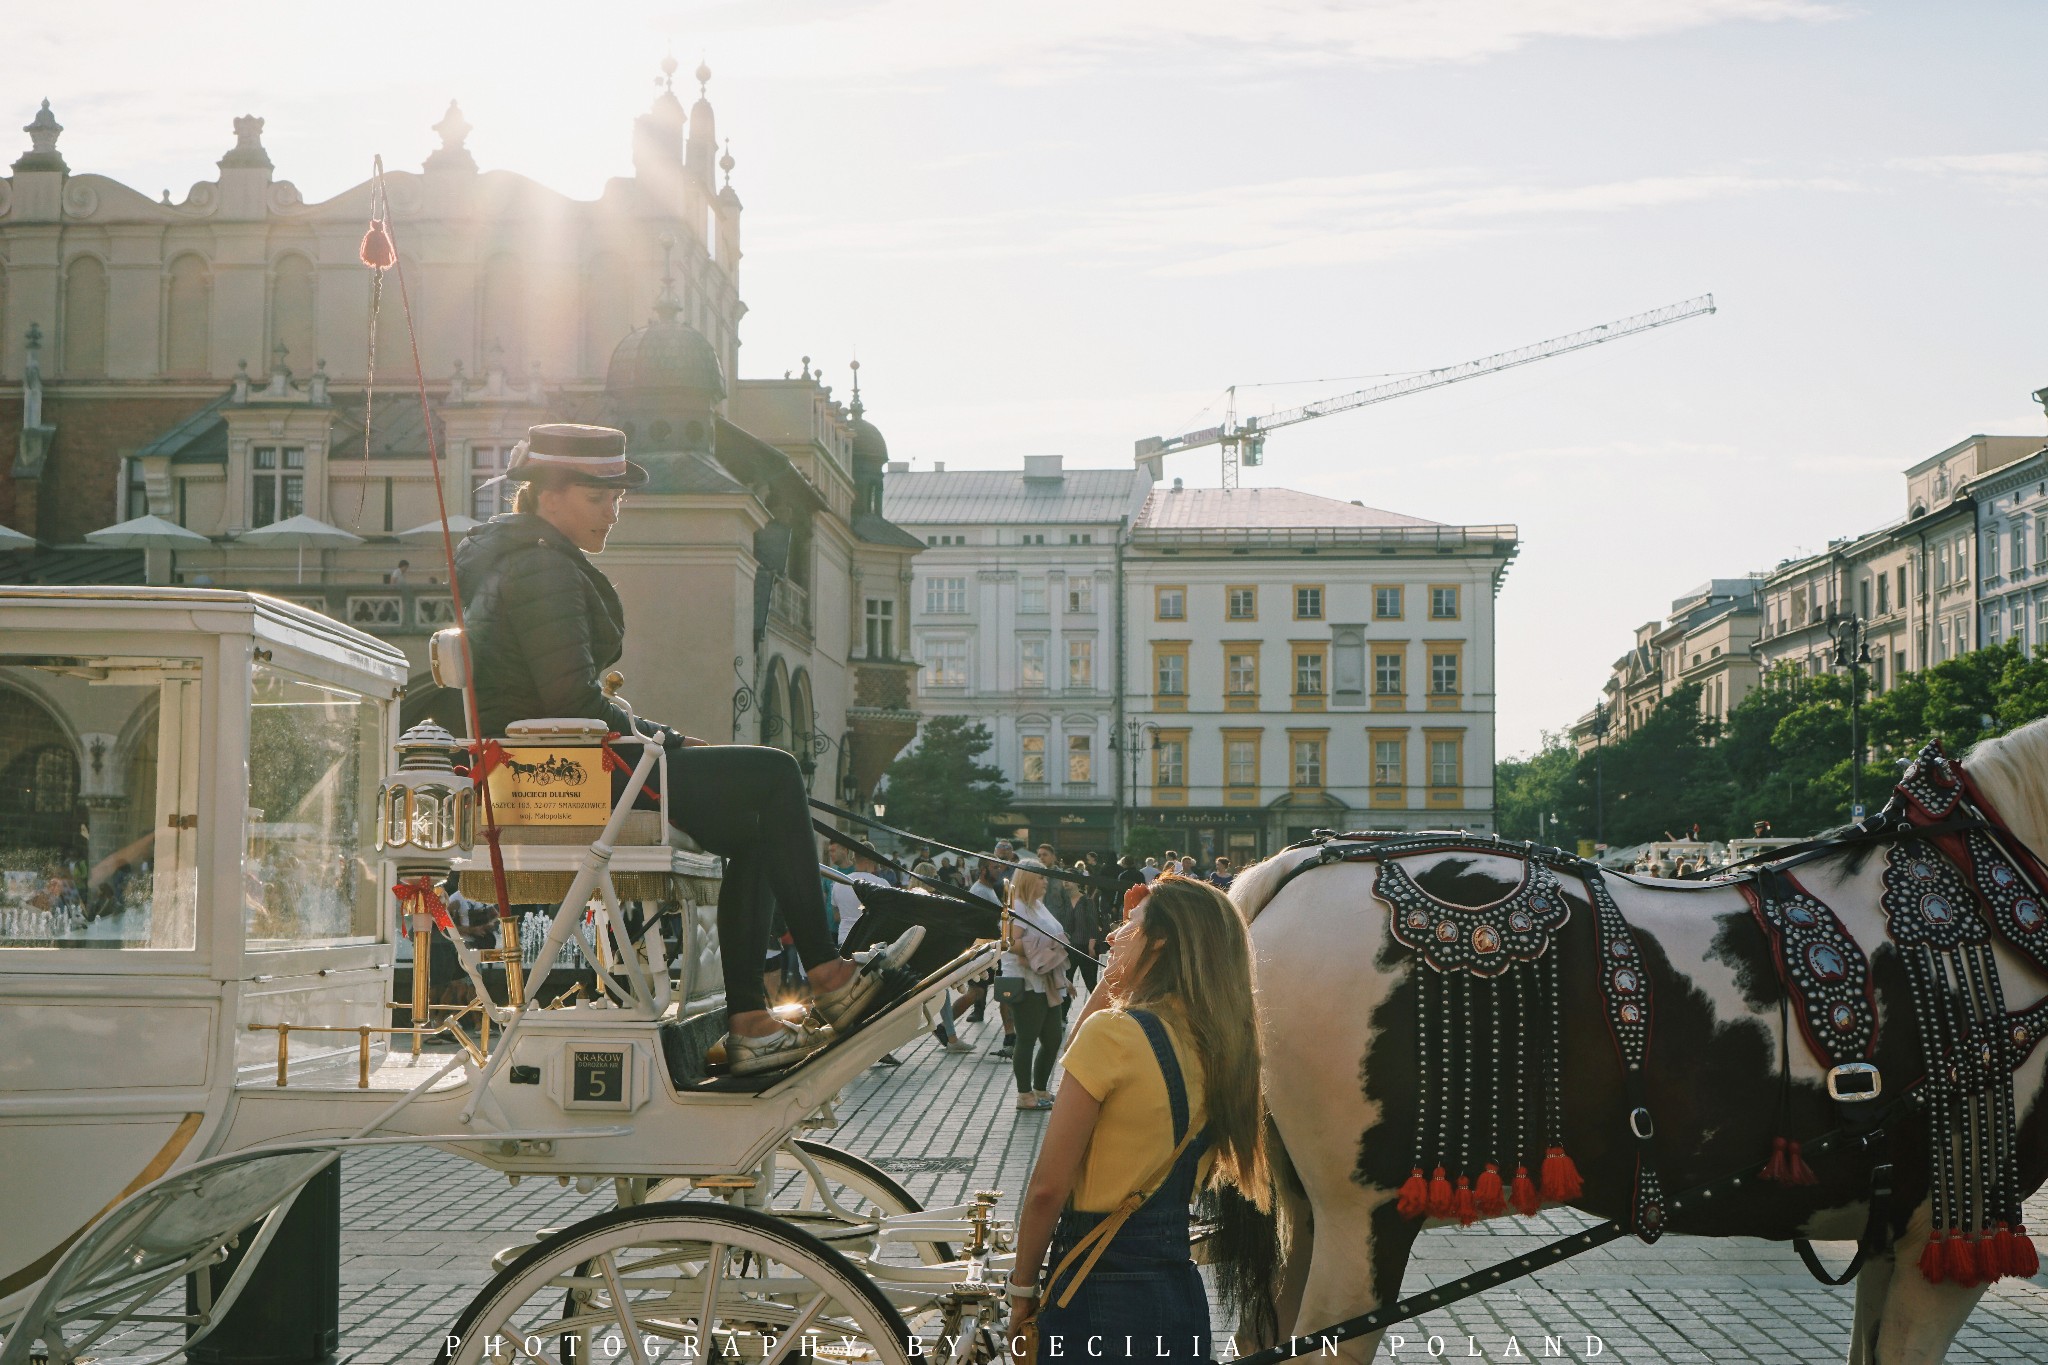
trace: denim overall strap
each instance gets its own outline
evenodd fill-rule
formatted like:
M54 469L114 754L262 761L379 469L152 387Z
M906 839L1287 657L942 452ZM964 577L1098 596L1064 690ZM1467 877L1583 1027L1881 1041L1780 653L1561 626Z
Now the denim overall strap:
M1150 1042L1167 1088L1176 1144L1167 1170L1151 1188L1132 1192L1109 1214L1086 1215L1070 1210L1062 1215L1055 1241L1069 1244L1047 1281L1047 1297L1053 1305L1064 1309L1098 1261L1113 1244L1165 1251L1169 1246L1183 1259L1188 1251L1187 1207L1193 1194L1200 1159L1207 1146L1207 1134L1190 1131L1191 1117L1184 1077L1163 1023L1148 1011L1131 1010ZM1057 1284L1074 1260L1084 1257L1064 1287Z

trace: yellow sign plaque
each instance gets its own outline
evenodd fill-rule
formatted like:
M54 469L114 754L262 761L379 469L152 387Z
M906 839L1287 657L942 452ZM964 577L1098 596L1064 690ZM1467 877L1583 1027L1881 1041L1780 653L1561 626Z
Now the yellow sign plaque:
M555 826L602 825L609 818L611 784L605 772L601 750L594 747L506 747L506 762L492 769L488 781L496 819L504 826Z

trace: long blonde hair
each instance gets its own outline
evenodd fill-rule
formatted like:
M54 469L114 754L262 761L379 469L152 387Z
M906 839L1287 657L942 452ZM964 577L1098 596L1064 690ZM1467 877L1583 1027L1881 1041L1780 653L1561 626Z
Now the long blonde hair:
M1142 903L1141 929L1151 961L1141 977L1111 999L1118 1008L1168 1006L1187 1031L1203 1072L1211 1144L1218 1157L1210 1183L1234 1185L1259 1208L1269 1207L1271 1181L1264 1145L1266 1122L1261 1087L1259 1034L1253 1000L1252 968L1246 926L1226 897L1205 882L1168 875L1156 881Z
M1010 883L1010 904L1017 905L1042 902L1046 888L1046 879L1039 873L1021 867L1013 872Z

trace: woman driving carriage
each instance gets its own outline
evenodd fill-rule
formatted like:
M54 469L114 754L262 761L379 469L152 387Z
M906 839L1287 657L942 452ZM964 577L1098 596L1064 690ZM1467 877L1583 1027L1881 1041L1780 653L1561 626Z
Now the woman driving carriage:
M707 743L644 720L666 744L670 822L727 863L717 909L728 1014L727 1061L734 1074L783 1070L830 1043L833 1028L845 1028L879 1004L882 969L907 961L923 931L916 929L859 964L840 955L817 875L805 783L794 757L775 748ZM601 688L600 677L622 656L624 624L621 601L611 581L586 557L603 549L626 491L646 484L647 470L625 458L625 433L598 425L550 424L531 427L505 477L520 484L512 510L468 535L456 552L482 734L499 737L514 720L583 716L628 733L630 718ZM824 1027L787 1023L770 1013L761 969L777 910L803 963Z

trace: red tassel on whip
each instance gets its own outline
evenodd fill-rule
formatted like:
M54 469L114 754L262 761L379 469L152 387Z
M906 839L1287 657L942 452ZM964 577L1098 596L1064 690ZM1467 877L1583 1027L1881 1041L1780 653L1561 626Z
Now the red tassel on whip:
M385 219L372 217L359 249L360 258L366 266L380 271L392 267L397 262L397 253Z
M1397 1202L1397 1211L1401 1216L1412 1220L1421 1218L1428 1211L1428 1182L1419 1166L1412 1169L1411 1173L1400 1189Z

